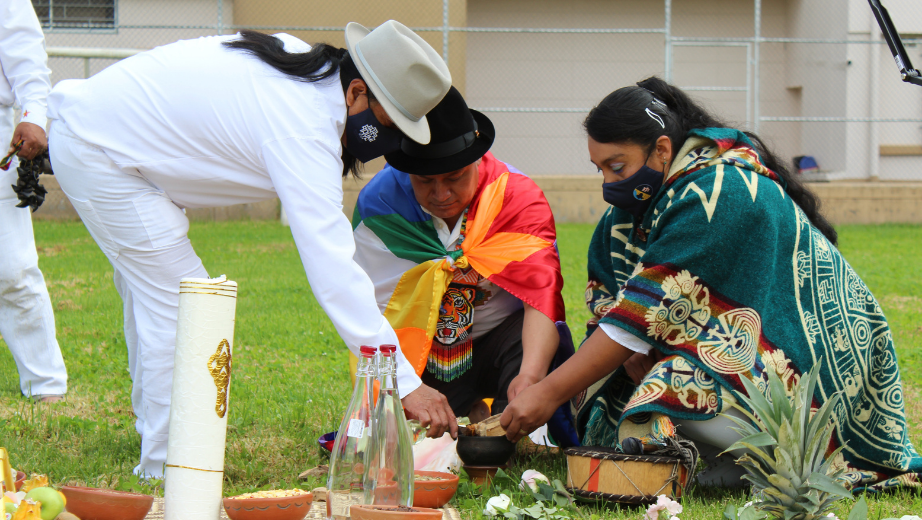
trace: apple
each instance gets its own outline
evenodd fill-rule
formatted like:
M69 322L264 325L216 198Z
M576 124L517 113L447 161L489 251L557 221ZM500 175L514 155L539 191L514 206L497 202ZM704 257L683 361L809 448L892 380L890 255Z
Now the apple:
M44 520L53 520L64 510L65 500L62 494L53 488L47 487L38 487L31 490L27 493L25 499L31 499L41 503L41 518Z

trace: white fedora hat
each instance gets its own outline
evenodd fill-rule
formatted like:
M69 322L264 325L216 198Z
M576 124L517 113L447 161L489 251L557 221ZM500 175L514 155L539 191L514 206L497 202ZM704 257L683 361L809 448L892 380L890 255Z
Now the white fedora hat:
M345 39L348 50L359 72L378 101L397 126L407 137L421 144L428 144L430 140L430 131L425 115L441 101L451 86L451 76L447 66L439 54L424 40L404 25L394 20L389 20L371 31L358 23L352 22L345 27Z

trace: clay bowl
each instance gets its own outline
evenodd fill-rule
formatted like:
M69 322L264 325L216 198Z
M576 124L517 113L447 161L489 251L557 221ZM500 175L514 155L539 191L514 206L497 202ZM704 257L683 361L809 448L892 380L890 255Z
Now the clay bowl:
M516 445L503 436L486 437L472 436L459 436L457 446L458 456L465 465L474 466L504 466L515 451Z
M443 517L443 512L437 509L425 508L414 506L410 512L404 506L382 505L351 505L350 510L351 520L402 520L406 519L415 520L441 520Z
M413 503L414 507L436 508L440 508L450 501L456 492L458 487L459 477L451 473L430 471L416 471L414 475L430 477L438 477L440 480L416 480L414 486L414 498Z
M313 497L311 493L301 494L301 495L273 498L254 498L246 499L224 498L223 503L227 516L232 520L301 520L306 517L312 505Z
M17 471L14 479L14 483L15 491L19 492L27 477L26 473L21 471Z
M82 520L144 520L154 501L152 496L129 492L95 488L64 486L60 490L66 498L66 511L78 516Z

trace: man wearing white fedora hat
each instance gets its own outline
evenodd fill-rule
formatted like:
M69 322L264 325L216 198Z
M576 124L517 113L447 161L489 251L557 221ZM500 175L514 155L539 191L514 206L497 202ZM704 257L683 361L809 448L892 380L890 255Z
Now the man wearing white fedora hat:
M288 34L270 36L254 32L186 40L159 47L113 65L89 79L59 82L49 97L50 153L57 179L97 243L115 268L115 283L124 303L125 334L133 383L132 400L142 444L137 474L160 477L165 463L176 330L179 282L181 278L209 276L187 237L189 223L182 208L225 206L280 197L289 217L291 229L314 294L349 348L357 352L360 345L397 344L397 336L378 310L371 281L352 259L354 248L350 225L343 213L341 176L356 169L356 161L366 162L398 148L403 136L424 144L431 138L425 114L441 100L451 85L450 73L442 59L424 40L397 21L388 21L372 31L353 23L346 27L347 50L320 44L312 47ZM398 384L408 412L425 420L451 412L443 397L423 385L403 356L398 356Z

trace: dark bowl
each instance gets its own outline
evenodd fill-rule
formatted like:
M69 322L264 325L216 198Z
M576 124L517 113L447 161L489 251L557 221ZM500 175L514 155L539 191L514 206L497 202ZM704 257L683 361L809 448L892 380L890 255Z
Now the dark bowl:
M515 451L515 445L504 436L485 437L467 436L458 436L457 452L459 457L464 464L474 466L503 466Z

